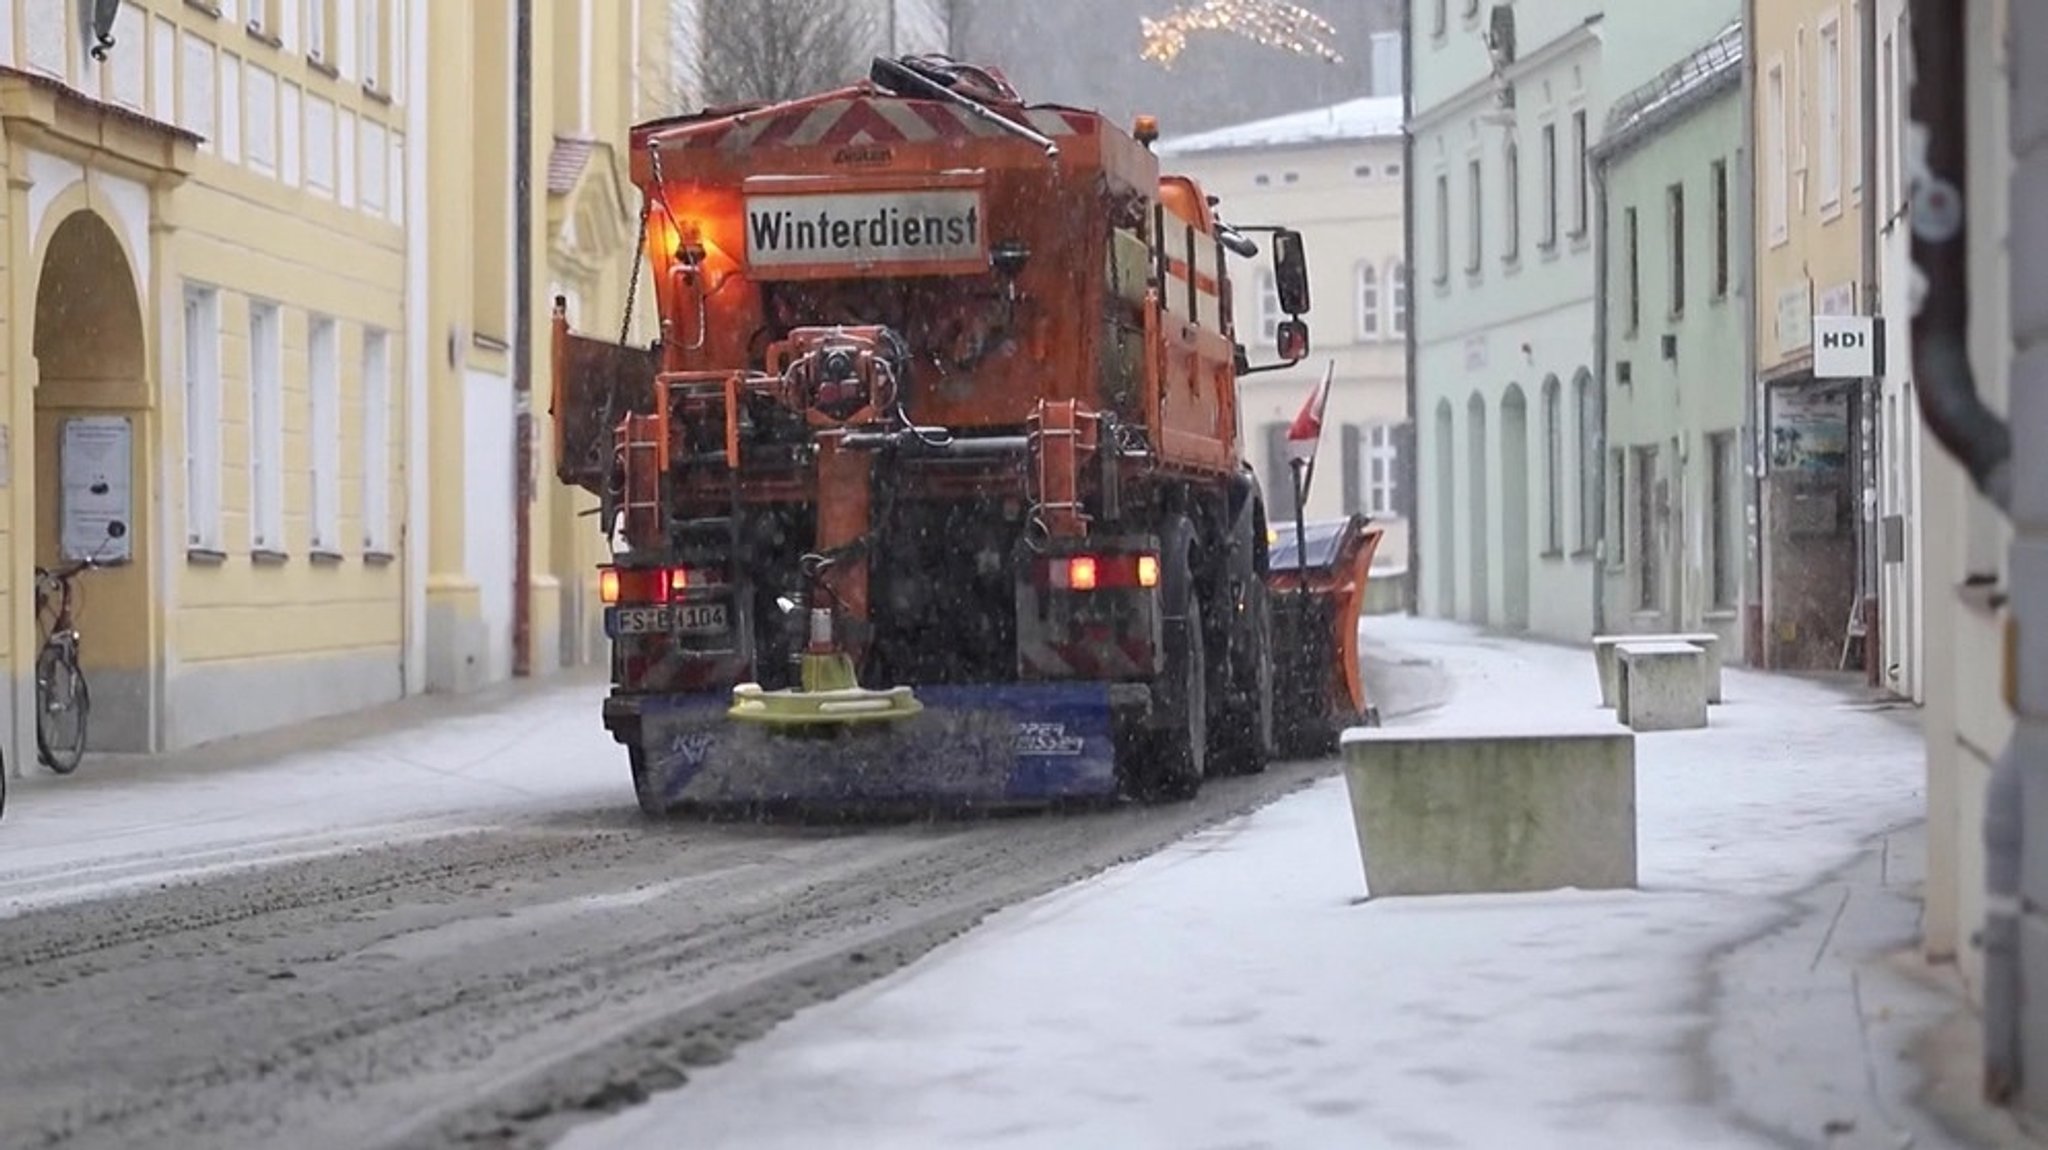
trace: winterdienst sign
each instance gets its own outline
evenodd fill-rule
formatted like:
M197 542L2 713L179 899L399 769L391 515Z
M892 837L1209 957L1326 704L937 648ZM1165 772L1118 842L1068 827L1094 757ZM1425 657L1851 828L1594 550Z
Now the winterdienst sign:
M777 193L749 195L746 204L746 259L751 272L797 276L885 269L903 274L962 274L986 269L988 254L982 193L975 189L925 189L883 192Z

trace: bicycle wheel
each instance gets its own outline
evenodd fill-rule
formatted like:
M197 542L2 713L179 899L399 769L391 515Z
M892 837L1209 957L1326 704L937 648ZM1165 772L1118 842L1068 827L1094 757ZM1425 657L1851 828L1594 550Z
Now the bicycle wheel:
M73 653L53 642L44 646L37 658L38 716L36 735L39 751L46 765L59 774L69 774L79 766L85 747L89 697L86 681Z

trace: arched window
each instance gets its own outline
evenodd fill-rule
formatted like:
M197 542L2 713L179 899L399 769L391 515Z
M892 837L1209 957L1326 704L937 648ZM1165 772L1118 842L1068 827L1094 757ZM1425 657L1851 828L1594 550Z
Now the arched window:
M1520 171L1518 146L1511 141L1505 147L1504 162L1504 194L1503 199L1505 228L1503 247L1503 260L1511 264L1519 258Z
M1388 292L1391 302L1389 332L1395 336L1405 336L1408 329L1408 310L1409 300L1405 262L1397 259L1391 266L1387 276Z
M1381 339L1382 323L1381 309L1382 305L1378 269L1370 262L1362 262L1357 265L1357 329L1359 340L1372 341Z
M1545 488L1544 492L1546 516L1545 554L1560 555L1564 548L1564 465L1565 440L1563 402L1561 384L1554 375L1545 380L1542 391L1542 408L1544 439Z

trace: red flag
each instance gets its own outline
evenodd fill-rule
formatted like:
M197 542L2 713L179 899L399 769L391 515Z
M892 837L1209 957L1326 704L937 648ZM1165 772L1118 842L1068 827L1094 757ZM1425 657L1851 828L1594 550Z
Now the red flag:
M1321 382L1308 398L1288 430L1287 439L1290 460L1312 468L1320 440L1323 416L1334 371L1334 360L1330 360Z

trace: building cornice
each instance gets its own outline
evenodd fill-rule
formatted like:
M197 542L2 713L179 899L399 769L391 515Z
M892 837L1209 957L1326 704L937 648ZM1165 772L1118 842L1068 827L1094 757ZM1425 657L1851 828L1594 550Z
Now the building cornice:
M1512 84L1582 48L1600 41L1604 14L1594 13L1581 23L1510 64L1498 78L1490 71L1449 97L1414 114L1407 127L1411 134L1433 129L1491 96L1503 81Z

